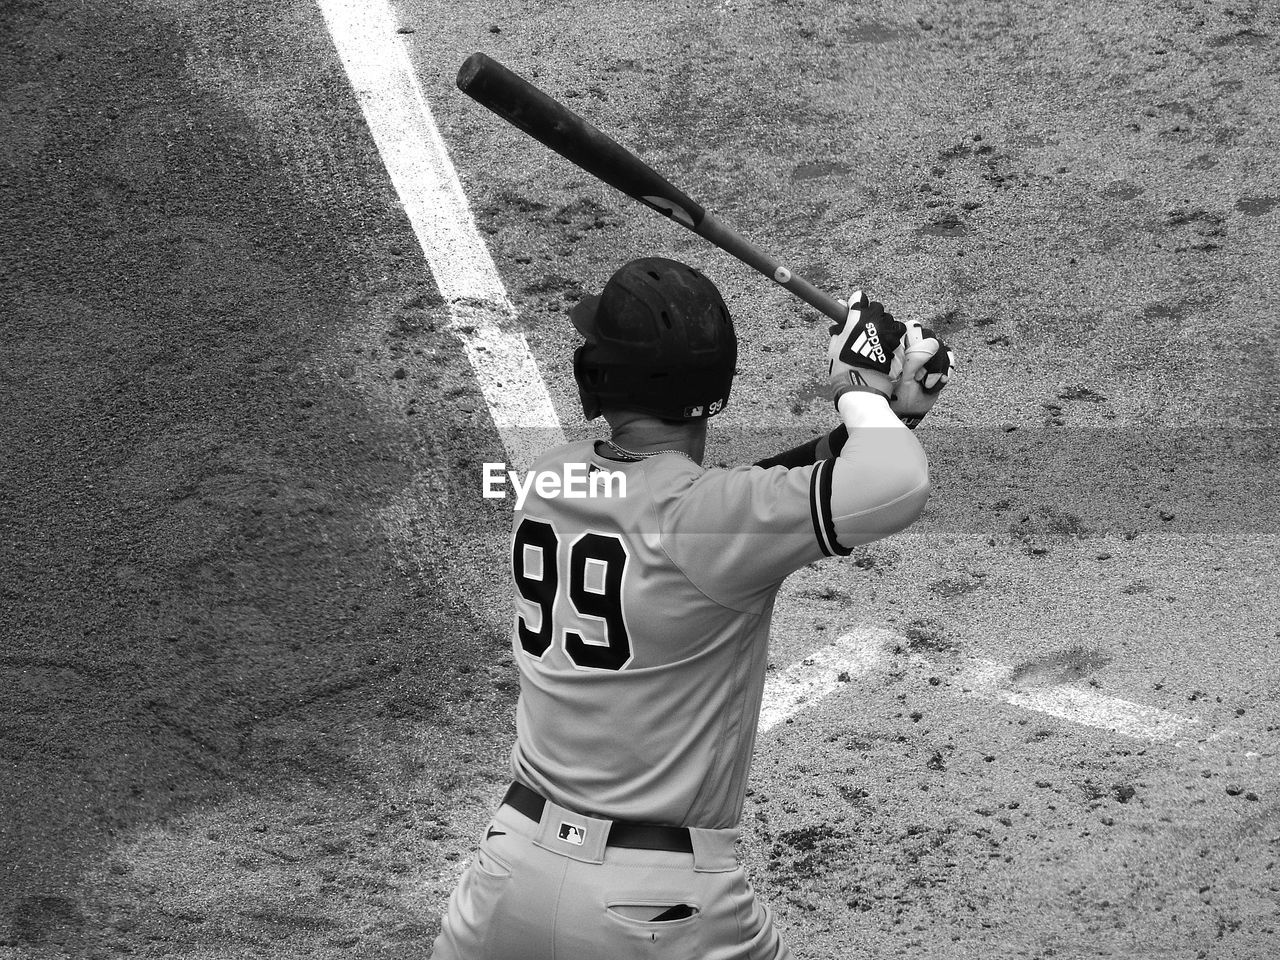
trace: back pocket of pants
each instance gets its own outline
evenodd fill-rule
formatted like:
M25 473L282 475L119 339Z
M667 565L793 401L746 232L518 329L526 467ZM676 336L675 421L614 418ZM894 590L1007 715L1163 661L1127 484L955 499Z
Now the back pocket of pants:
M671 901L643 901L630 900L608 903L605 911L619 944L617 955L621 958L661 958L665 960L700 960L704 952L700 949L701 923L701 910L695 905L687 902Z

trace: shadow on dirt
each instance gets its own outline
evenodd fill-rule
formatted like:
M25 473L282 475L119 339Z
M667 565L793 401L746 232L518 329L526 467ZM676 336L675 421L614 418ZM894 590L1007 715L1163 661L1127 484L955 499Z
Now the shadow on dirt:
M70 897L82 869L122 832L283 780L333 780L364 775L349 759L355 739L434 717L481 682L469 663L506 645L441 593L429 562L411 575L398 566L376 512L410 481L410 445L451 451L460 459L496 445L488 428L459 432L444 409L411 422L377 415L361 376L381 376L382 353L343 346L366 317L369 262L392 262L414 243L399 220L385 216L388 187L368 143L365 194L315 196L301 189L287 164L242 112L194 84L183 62L190 40L159 21L108 9L56 3L4 6L3 104L19 131L4 148L2 292L5 318L0 483L0 622L6 624L0 672L0 945L75 944L82 913ZM360 122L336 64L332 85L315 90L313 107ZM451 518L461 537L492 538L496 516ZM440 368L439 393L467 376L463 359ZM341 350L351 357L344 369L326 359ZM438 333L442 353L458 351Z

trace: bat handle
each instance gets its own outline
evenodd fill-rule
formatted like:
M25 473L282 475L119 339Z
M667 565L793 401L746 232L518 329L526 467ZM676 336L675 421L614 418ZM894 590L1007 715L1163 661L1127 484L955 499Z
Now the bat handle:
M805 279L797 275L762 249L748 241L735 231L727 227L708 210L695 228L696 232L768 277L814 307L832 320L843 323L848 311L846 306Z

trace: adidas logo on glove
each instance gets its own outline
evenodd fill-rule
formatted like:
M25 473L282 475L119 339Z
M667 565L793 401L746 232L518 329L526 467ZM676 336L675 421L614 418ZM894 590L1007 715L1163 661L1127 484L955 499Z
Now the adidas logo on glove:
M861 333L851 345L851 349L856 353L882 364L887 363L887 358L881 345L878 332L874 324L867 323Z

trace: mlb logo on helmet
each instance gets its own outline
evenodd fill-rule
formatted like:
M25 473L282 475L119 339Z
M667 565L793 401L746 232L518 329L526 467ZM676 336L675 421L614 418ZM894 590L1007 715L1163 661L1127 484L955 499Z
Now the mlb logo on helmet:
M585 838L583 832L578 826L563 822L559 825L558 838L563 841L575 845L583 845Z
M683 411L683 417L686 419L696 418L704 416L713 416L722 410L725 406L726 400L721 398L708 405L701 405L686 407Z

